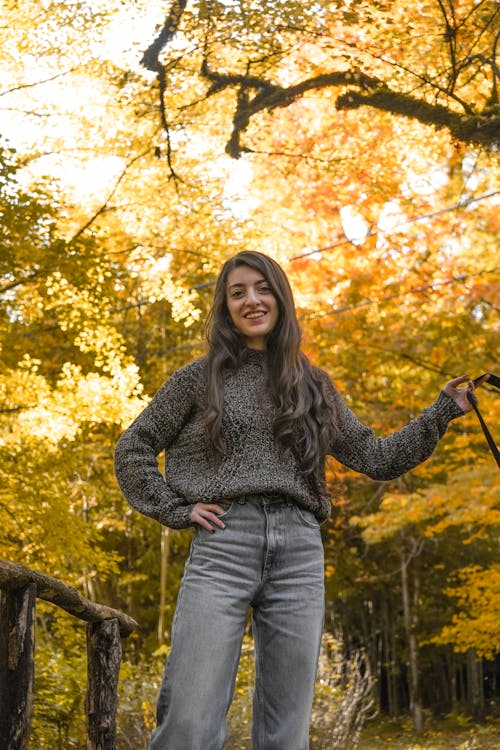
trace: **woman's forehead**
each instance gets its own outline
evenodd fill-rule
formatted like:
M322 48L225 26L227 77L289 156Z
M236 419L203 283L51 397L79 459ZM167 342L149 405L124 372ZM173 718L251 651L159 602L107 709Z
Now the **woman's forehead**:
M236 286L246 286L254 284L260 281L266 281L266 278L262 272L250 267L246 265L240 265L230 271L227 278L227 287Z

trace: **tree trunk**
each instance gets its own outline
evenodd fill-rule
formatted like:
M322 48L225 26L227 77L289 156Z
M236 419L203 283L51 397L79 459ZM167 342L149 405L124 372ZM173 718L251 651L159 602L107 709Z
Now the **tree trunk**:
M119 629L118 620L107 620L102 622L90 623L87 628L88 682L86 703L87 719L87 750L116 750L116 716L118 697L117 692L119 671L122 652Z
M391 617L388 611L386 624L387 634L387 657L388 685L388 715L394 717L399 715L400 711L399 688L397 680L399 673L397 657L397 652L395 630L395 619Z
M449 679L450 701L450 706L449 713L456 709L458 702L458 686L457 671L458 669L456 661L456 657L453 651L449 651L447 654L447 660Z
M36 584L30 583L22 588L6 591L0 591L0 750L25 750L28 746L33 710L35 627Z
M485 703L484 698L482 661L478 659L475 651L471 649L467 653L466 657L467 661L467 702L468 710L472 718L477 721L484 718Z
M409 654L409 684L410 712L412 716L414 727L417 732L423 732L424 728L424 723L420 687L419 660L418 646L416 632L418 620L416 606L416 599L418 596L418 580L415 575L415 594L412 608L409 586L408 575L408 569L411 558L405 555L404 547L401 552L401 573L403 608L405 629L407 638Z
M168 527L162 527L161 530L160 568L160 598L159 607L158 630L158 641L160 645L166 642L165 614L167 587L167 574L169 554L169 531Z

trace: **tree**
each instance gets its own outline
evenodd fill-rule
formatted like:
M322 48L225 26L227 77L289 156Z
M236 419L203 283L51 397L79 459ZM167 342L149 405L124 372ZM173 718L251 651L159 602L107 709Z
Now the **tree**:
M174 1L160 33L145 53L142 62L150 70L158 74L161 118L169 144L169 163L171 167L171 134L186 119L177 109L177 124L167 122L166 98L172 79L189 74L194 95L181 109L191 111L201 106L205 111L211 97L231 91L234 102L231 136L225 150L235 158L256 147L241 142L242 136L258 113L271 113L277 108L290 107L301 97L325 88L341 89L334 104L337 110L351 110L366 106L439 128L446 128L457 141L495 148L498 144L500 129L498 82L499 9L490 3L428 1L408 18L409 9L406 3L380 2L375 5L361 2L339 2L309 6L294 2L283 4L273 0L255 6L251 3L225 4L203 0L188 10L185 2ZM198 69L186 68L186 55L197 58ZM182 40L168 48L175 35ZM159 59L164 50L167 59Z

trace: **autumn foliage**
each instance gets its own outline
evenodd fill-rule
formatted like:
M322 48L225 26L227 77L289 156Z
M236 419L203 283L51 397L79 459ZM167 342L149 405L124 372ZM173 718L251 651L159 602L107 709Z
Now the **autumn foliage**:
M161 663L152 653L168 635L190 532L166 532L128 508L113 478L112 453L118 435L173 370L204 352L202 329L217 268L223 260L244 247L268 252L284 266L294 289L307 355L327 372L359 417L382 435L398 428L430 404L450 377L498 370L499 262L498 64L500 4L482 1L397 3L202 2L165 4L144 2L48 3L37 0L21 11L18 2L3 6L0 171L0 547L3 556L62 578L95 599L127 610L144 628L128 656L131 664ZM442 715L460 706L476 717L485 715L491 680L472 693L473 676L493 670L499 655L500 592L498 563L499 473L473 414L453 422L432 459L394 483L374 482L331 461L327 469L334 512L323 530L327 562L327 628L341 643L347 660L361 648L370 660L378 706L393 716L421 706ZM50 622L45 627L62 637L64 658L43 665L48 685L51 670L68 671L74 642L70 625ZM481 409L499 441L500 395L487 384L479 392ZM170 35L151 52L151 45L164 25L169 10ZM75 720L68 703L54 723Z

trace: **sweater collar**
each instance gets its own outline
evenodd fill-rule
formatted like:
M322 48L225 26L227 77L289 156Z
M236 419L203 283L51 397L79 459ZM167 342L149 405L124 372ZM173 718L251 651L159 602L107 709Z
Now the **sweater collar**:
M267 350L260 350L247 347L242 351L242 362L245 363L256 364L262 366L267 362Z

